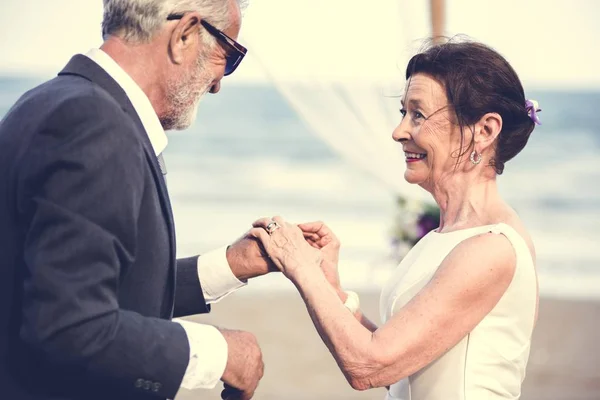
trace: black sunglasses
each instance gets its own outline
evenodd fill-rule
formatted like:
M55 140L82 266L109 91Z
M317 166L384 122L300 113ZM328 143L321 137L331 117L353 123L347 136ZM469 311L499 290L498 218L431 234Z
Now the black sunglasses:
M203 19L199 21L205 29L218 40L227 45L226 56L225 76L232 74L239 65L247 53L247 49L243 46ZM183 18L184 14L170 14L167 18L167 20L178 20Z

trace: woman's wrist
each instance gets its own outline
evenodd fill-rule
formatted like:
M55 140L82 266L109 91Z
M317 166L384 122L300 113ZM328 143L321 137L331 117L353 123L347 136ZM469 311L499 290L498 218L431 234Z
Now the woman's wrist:
M321 288L321 285L327 286L333 290L343 304L347 302L349 297L349 293L342 289L341 285L332 285L327 279L324 274L318 272L307 268L297 268L293 275L289 277L290 279L299 290L304 291L307 289L311 290L312 289Z
M318 276L323 278L331 288L333 288L335 292L343 303L345 302L348 296L346 292L342 288L340 283L339 278L333 279L324 272L321 267L317 268L313 266L309 266L308 262L301 266L294 268L292 273L287 277L297 286L302 285L303 281L312 279Z
M313 290L323 290L324 287L331 287L331 286L322 272L318 269L310 268L308 265L297 267L288 277L293 284L302 292L309 292Z

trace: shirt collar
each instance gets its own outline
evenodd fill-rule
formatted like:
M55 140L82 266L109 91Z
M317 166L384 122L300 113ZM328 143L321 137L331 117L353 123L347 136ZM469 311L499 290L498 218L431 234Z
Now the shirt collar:
M122 88L131 102L143 125L156 155L162 154L168 143L168 138L150 101L144 92L130 76L106 53L100 49L90 49L85 55L95 62L111 76Z

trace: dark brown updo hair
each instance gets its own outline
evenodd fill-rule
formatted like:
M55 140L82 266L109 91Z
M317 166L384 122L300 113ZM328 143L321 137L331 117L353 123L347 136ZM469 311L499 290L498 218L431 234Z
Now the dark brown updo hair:
M457 42L449 41L445 43L430 45L427 49L412 57L406 69L406 80L418 73L428 74L439 82L445 88L448 101L457 118L457 122L461 129L461 149L464 143L464 127L471 127L487 113L494 112L502 117L503 125L497 140L495 155L490 162L497 174L502 174L506 162L514 157L524 148L535 125L528 115L523 87L516 73L509 63L496 51L485 45L471 41L463 41ZM474 143L472 140L466 151L458 155L459 159L471 149Z

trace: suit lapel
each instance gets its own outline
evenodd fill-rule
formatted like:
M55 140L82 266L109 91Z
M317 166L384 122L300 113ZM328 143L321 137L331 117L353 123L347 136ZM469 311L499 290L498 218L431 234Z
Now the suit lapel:
M140 118L125 92L117 82L103 69L93 61L84 55L75 55L58 75L78 75L98 85L111 95L121 106L125 112L129 115L135 123L137 128L136 132L143 145L144 151L154 179L158 188L159 196L164 217L166 220L169 233L169 240L171 267L171 296L170 313L169 317L172 317L175 289L176 266L175 247L175 231L171 205L164 177L160 169L156 155Z

